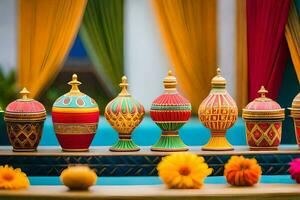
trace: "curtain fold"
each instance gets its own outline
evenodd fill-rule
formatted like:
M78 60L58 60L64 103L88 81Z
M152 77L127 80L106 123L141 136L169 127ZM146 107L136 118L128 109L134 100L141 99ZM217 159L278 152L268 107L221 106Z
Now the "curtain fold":
M194 112L197 112L198 106L208 94L210 90L210 83L211 79L216 73L217 56L216 19L216 0L153 0L153 5L161 30L168 55L175 70L180 87L186 96L191 102Z
M248 92L250 100L252 100L259 95L257 93L261 85L264 85L269 92L269 97L273 98L277 98L287 60L289 53L284 35L285 23L286 25L290 4L290 0L247 0L247 34L248 56L248 70L249 90Z
M300 80L300 24L299 19L294 1L292 1L291 4L289 13L288 17L288 21L285 27L285 34L288 45L293 63L299 82Z
M242 109L248 104L248 76L247 43L247 28L246 5L246 0L236 0L236 55L236 72L237 76L236 83L237 100L236 98L237 105L239 109L239 113L241 113Z
M19 87L26 87L31 92L30 96L34 98L38 96L42 91L56 76L60 70L77 34L86 4L86 0L19 0L19 28L18 51L18 70L17 81Z
M115 96L118 92L120 79L123 75L124 71L123 35L124 35L124 0L89 0L87 5L80 32L80 36L88 54L95 67L97 74L103 82L105 88L111 96Z

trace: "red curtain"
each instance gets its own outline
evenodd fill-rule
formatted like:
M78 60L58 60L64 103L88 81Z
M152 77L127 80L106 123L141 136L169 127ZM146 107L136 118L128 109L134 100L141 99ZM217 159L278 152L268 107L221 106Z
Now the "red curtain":
M248 78L249 82L248 89L249 99L252 100L258 96L257 92L262 84L264 85L269 92L268 96L273 99L277 98L283 75L289 53L284 32L289 10L290 0L247 0L247 34L248 56Z

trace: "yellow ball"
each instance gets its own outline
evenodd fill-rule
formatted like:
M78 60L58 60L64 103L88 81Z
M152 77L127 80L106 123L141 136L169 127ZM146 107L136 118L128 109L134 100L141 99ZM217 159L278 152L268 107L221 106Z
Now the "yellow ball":
M95 185L97 180L97 176L95 172L87 166L77 165L79 166L71 166L64 170L63 171L60 176L61 182L71 190L87 190L90 186Z

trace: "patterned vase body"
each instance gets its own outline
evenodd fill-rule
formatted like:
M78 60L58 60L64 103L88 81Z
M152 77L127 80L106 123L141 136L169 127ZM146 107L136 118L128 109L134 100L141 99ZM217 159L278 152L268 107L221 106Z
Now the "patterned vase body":
M185 151L189 149L184 143L178 134L178 130L187 122L191 115L191 105L189 101L185 98L179 94L176 88L177 84L177 79L173 76L171 71L169 71L168 76L163 80L164 84L165 90L164 94L160 95L153 101L150 112L150 115L153 121L159 126L162 131L162 134L158 142L151 147L151 150L156 151Z
M292 108L289 108L291 112L291 117L292 117L294 122L295 134L298 146L300 149L300 93L298 93L294 99L292 103Z
M127 90L128 83L127 85L127 79L124 75L122 78L122 83L119 84L122 90L116 98L109 102L105 109L105 116L107 120L111 125L119 134L119 140L109 149L112 151L125 151L123 152L132 151L137 151L141 149L131 140L131 135L133 131L141 122L143 118L145 113L144 108L141 104L131 97Z
M27 96L29 93L25 87L20 93L22 96L22 98L14 101L7 106L4 115L4 119L6 123L7 131L9 140L12 146L14 151L34 151L36 150L41 138L44 122L46 118L46 111L43 105L39 102L29 98Z
M217 72L217 76L214 77L211 82L212 84L212 88L208 96L202 102L199 107L198 114L199 120L203 123L205 127L209 128L211 132L211 137L207 144L202 147L203 150L214 150L218 151L227 150L233 150L233 146L230 144L226 138L226 133L227 129L231 128L234 124L237 119L238 114L238 110L235 102L232 98L228 93L226 89L226 80L222 77L220 73L220 69L218 67Z
M78 87L81 83L77 80L77 76L75 73L69 83L72 87L70 91L56 100L52 108L52 119L54 126L54 130L56 134L58 140L61 146L64 151L88 151L90 145L92 141L97 130L99 118L99 109L96 101L80 91Z
M284 109L281 108L280 105L271 99L266 97L267 90L262 86L258 92L261 96L248 104L243 110L242 116L245 122L246 126L246 134L247 142L251 150L276 150L280 144L281 140L282 130L282 122L284 118Z

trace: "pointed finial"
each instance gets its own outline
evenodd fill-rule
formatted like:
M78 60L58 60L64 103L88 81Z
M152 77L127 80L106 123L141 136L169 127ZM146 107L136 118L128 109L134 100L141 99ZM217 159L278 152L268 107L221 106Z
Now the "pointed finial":
M124 76L122 77L122 81L119 85L121 88L122 89L120 93L119 92L119 96L126 96L130 95L127 90L128 85L127 81L127 77L125 76Z
M30 93L26 88L25 86L19 93L22 95L22 99L24 100L28 99L28 94Z
M221 70L218 66L216 70L217 74L214 78L213 76L213 79L211 81L212 87L215 88L225 88L226 84L226 80L225 78L221 76Z
M72 91L73 92L80 92L79 88L77 87L82 84L81 83L81 82L77 80L78 76L77 78L77 74L73 74L72 77L72 81L71 81L67 83L73 87L71 89L70 92Z
M217 71L217 76L221 76L221 70L218 66Z
M165 91L169 92L176 91L177 91L176 88L177 84L177 80L175 76L173 76L173 74L171 70L169 70L168 73L168 75L164 78L163 83L164 83Z
M261 96L262 97L267 97L265 95L267 94L265 93L269 93L268 92L263 85L262 85L259 91L258 92Z

